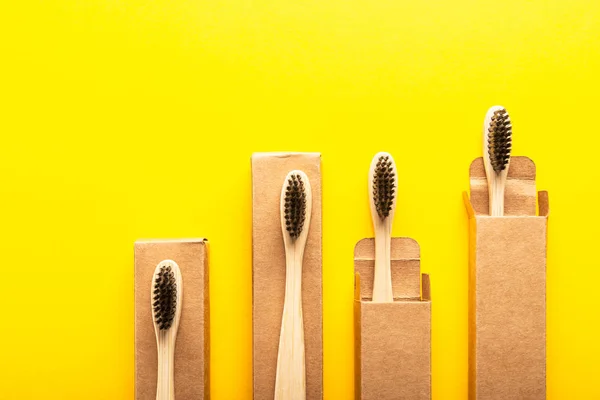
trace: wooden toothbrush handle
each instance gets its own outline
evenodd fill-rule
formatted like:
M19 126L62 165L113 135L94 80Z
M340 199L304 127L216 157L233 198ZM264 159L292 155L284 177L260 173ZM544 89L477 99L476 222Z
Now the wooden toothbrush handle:
M373 287L373 294L372 301L378 303L393 302L393 296L391 274L391 228L388 220L378 224L375 229L375 263Z
M174 342L171 336L168 332L161 332L159 340L158 353L158 364L157 387L157 393L156 400L174 400L175 397L174 392Z
M505 181L497 178L492 180L489 184L489 212L490 216L504 216Z
M306 396L305 381L305 357L304 336L301 289L302 271L302 260L301 255L291 253L286 262L286 282L285 295L279 346L275 392L274 400L305 400Z

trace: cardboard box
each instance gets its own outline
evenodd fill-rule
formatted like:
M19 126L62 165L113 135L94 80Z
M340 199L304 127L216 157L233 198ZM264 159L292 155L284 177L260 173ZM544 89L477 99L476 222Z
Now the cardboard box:
M357 244L354 251L355 278L355 398L359 400L431 400L431 301L429 275L420 273L420 249L417 242L409 238L392 238L391 246L392 272L394 303L372 303L372 284L374 271L375 243L373 238L360 240Z
M535 164L527 157L513 157L510 164L505 195L505 217L490 217L488 207L488 192L482 158L475 159L470 168L471 198L465 193L464 198L470 222L469 326L469 399L488 400L524 399L533 400L546 398L546 250L547 220L549 208L547 192L538 192L539 217L536 212Z
M182 276L183 295L181 317L175 348L175 366L174 377L176 398L188 400L209 400L210 394L209 363L210 365L209 305L208 242L204 239L192 239L188 240L140 241L135 243L135 400L155 400L157 380L157 347L151 307L151 287L154 270L159 262L166 259L171 259L179 265Z
M283 182L288 172L296 169L304 171L309 179L313 195L312 214L303 263L302 296L305 340L306 382L306 400L323 399L322 291L321 220L321 192L320 153L257 153L252 156L253 214L253 399L258 400L274 399L278 350L285 290L285 257L282 232L280 222L280 198Z

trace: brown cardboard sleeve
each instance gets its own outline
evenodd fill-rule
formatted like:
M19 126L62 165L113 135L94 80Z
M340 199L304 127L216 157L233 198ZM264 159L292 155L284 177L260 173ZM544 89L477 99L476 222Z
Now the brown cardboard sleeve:
M488 209L488 192L482 158L477 158L470 167L471 198L465 193L464 198L469 218L470 243L469 292L469 400L518 399L536 400L546 398L546 242L548 209L548 192L538 192L539 215L536 214L535 164L527 157L512 157L509 169L505 195L505 217L490 217Z
M285 290L285 257L280 219L279 205L282 186L288 172L296 169L304 171L309 179L313 195L312 214L304 257L302 283L302 297L305 339L306 381L306 400L320 400L323 396L322 295L321 218L321 190L320 153L256 153L252 155L253 235L253 398L257 400L274 399L278 348Z
M179 399L194 400L206 400L210 398L209 375L210 354L209 349L209 308L208 242L204 239L189 239L191 240L139 241L135 244L135 400L154 400L156 396L157 372L157 348L151 309L151 286L153 274L157 264L162 260L170 259L176 262L180 268L182 276L182 309L175 350L175 369L174 373L175 397Z
M429 276L420 272L420 250L417 242L409 238L392 238L391 249L391 262L394 303L372 303L372 285L374 270L374 239L363 239L357 243L354 254L355 276L355 398L359 400L423 400L431 398L431 301Z

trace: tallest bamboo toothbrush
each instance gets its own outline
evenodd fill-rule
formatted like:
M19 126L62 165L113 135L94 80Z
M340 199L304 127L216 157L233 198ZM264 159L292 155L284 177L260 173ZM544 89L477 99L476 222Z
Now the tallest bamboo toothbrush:
M397 185L396 167L392 156L384 151L375 155L372 161L369 176L369 185L370 205L375 235L375 265L372 302L378 303L393 302L393 298L391 274L391 235L393 218L396 204L395 192Z
M505 108L501 106L494 106L488 110L484 123L483 157L485 170L488 183L489 197L489 216L504 216L504 196L510 159L512 134L512 125L508 114Z
M286 259L285 293L277 365L275 392L274 400L304 400L306 396L306 387L304 334L302 306L302 268L304 252L308 234L312 208L312 194L310 184L305 172L294 170L287 175L282 188L280 203L280 214Z

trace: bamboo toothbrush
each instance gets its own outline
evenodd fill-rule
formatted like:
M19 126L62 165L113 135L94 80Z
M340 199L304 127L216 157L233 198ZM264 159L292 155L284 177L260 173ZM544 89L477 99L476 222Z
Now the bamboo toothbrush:
M504 216L504 198L505 188L509 166L511 149L512 125L506 109L501 106L494 106L488 110L484 123L484 136L483 153L485 170L488 183L489 195L489 212L490 216Z
M275 393L274 400L302 400L306 399L305 376L305 358L304 335L302 305L302 271L303 257L311 218L312 196L309 180L305 173L301 171L295 170L288 173L283 184L280 201L280 215L286 258L286 270L285 295L278 354Z
M157 343L158 357L157 400L174 400L174 356L175 344L181 312L182 294L182 282L181 273L177 263L171 260L163 260L157 266L153 276L151 303L153 311L153 320Z
M380 151L372 160L369 177L369 185L370 205L375 235L375 264L372 301L378 303L393 302L393 297L391 275L391 253L390 255L392 225L396 202L395 192L397 185L396 167L392 155Z

